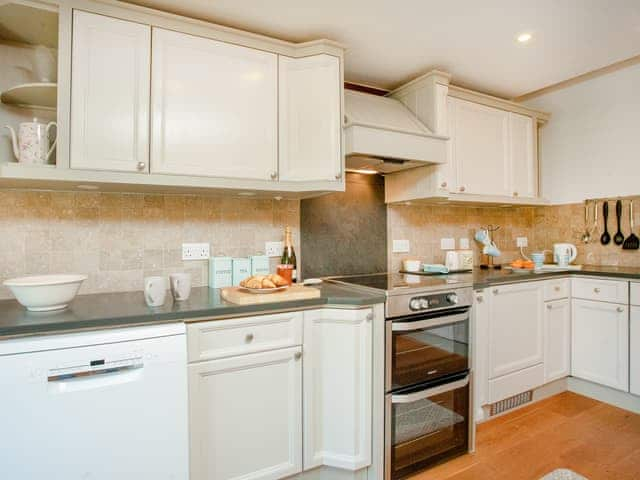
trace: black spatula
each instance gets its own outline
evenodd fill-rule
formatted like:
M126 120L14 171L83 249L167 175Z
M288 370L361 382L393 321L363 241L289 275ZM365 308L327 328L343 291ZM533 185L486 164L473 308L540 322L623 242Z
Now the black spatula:
M610 243L611 239L611 237L608 231L608 225L607 227L608 219L608 201L605 200L603 203L603 213L604 227L604 231L601 236L600 240L602 244L602 245L606 245Z
M626 250L636 250L640 248L640 240L633 232L634 228L633 205L632 199L629 203L630 221L630 226L631 232L629 236L625 240L623 244L622 248Z
M615 245L622 245L624 241L624 236L621 231L622 201L617 199L616 204L616 209L617 227L617 231L613 238Z

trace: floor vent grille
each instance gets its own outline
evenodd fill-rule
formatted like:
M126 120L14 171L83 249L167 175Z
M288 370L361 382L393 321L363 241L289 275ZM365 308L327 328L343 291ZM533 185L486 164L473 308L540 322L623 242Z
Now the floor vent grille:
M490 408L490 416L494 416L522 405L528 403L532 401L532 391L527 391L492 404Z

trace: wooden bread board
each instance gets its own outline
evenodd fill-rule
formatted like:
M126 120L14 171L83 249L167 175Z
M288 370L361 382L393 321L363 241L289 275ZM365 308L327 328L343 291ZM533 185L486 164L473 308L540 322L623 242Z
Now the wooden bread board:
M225 300L232 303L242 305L260 304L300 300L318 298L320 297L320 290L316 288L299 285L294 285L283 291L267 294L257 294L249 292L238 287L232 287L222 288L221 293L221 297Z

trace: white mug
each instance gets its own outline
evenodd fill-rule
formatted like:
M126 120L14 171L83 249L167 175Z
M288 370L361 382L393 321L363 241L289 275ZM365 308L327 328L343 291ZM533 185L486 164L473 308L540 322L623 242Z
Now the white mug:
M173 296L176 301L183 301L188 299L190 295L191 285L191 275L187 273L175 273L169 275L170 281L170 285L171 291Z
M144 278L144 298L148 306L153 307L161 306L165 303L166 289L166 281L164 277L158 276L153 276Z

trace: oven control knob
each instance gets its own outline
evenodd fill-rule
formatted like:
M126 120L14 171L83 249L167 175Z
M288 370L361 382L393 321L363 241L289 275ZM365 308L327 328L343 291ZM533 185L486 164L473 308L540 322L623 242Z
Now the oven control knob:
M409 305L410 309L414 311L419 310L420 310L421 306L421 303L419 299L415 298L413 299L411 299Z
M428 309L429 307L429 303L428 299L421 299L420 301L420 305L421 309Z
M446 296L446 300L451 304L457 304L459 300L457 294L453 293L451 293Z

